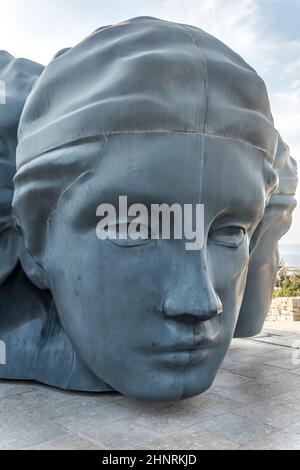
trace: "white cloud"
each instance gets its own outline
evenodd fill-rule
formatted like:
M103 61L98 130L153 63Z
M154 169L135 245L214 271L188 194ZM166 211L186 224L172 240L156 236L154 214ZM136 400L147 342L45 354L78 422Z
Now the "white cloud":
M275 125L280 131L285 140L288 141L290 146L298 150L296 157L300 155L300 140L299 136L300 132L300 87L293 87L294 81L291 85L290 90L285 92L276 92L271 95L272 104L272 108L275 118Z
M242 50L249 47L255 39L256 33L255 34L257 4L257 0L221 0L208 0L197 3L192 0L187 0L183 1L177 0L164 0L161 16L170 20L194 25L201 28L220 39L230 46L239 44L239 49Z

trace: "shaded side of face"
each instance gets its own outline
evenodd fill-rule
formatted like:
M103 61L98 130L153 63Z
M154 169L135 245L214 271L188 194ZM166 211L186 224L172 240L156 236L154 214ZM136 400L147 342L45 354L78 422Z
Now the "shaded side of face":
M85 175L63 195L57 208L49 223L48 236L43 260L56 306L65 329L87 366L113 388L126 395L147 400L164 401L175 400L199 394L211 385L232 338L243 294L248 264L248 240L263 213L265 197L262 154L252 147L226 139L179 133L163 134L119 135L108 138L98 165L92 174ZM185 239L175 240L152 239L134 246L98 239L96 235L96 209L100 203L111 203L117 207L119 195L128 195L128 205L141 202L149 207L154 203L204 204L205 217L204 226L205 242L202 250L190 251L185 250ZM216 314L221 305L223 310L221 315Z
M279 135L277 151L274 166L278 176L279 182L278 187L271 197L266 207L263 217L253 235L250 246L250 257L249 268L245 293L243 300L235 333L235 337L247 337L256 335L262 330L264 322L269 311L276 279L279 261L278 242L283 235L289 230L292 220L292 213L296 205L296 201L294 197L297 185L297 166L296 162L290 155L288 148Z
M270 308L273 292L275 285L279 262L278 240L289 230L292 220L292 213L295 207L296 203L295 199L291 196L278 195L271 199L271 203L266 207L265 213L254 235L253 243L253 248L251 251L246 288L234 337L249 337L254 336L260 333L262 329Z

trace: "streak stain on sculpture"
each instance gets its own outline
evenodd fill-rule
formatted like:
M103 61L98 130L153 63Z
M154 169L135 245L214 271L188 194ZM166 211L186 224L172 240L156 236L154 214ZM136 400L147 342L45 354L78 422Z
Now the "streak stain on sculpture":
M222 43L199 29L144 17L100 29L76 46L57 54L28 94L19 125L13 207L17 227L12 224L10 239L0 239L0 257L7 260L0 309L0 335L8 344L8 363L0 369L1 378L30 378L67 389L91 391L116 390L126 395L146 400L161 401L177 400L200 394L211 385L234 335L246 336L257 333L262 327L274 285L277 243L290 224L297 178L295 164L274 127L265 86L254 70ZM120 195L126 195L129 204L169 204L204 204L204 244L200 250L185 250L186 239L144 239L131 244L124 240L114 241L96 238L97 208L102 203L117 206ZM16 285L22 286L23 297L17 301L25 305L20 316L13 294ZM9 249L9 241L13 236L17 247L17 259ZM267 297L255 295L262 283ZM34 307L29 314L28 297ZM13 356L14 366L9 360L9 353Z

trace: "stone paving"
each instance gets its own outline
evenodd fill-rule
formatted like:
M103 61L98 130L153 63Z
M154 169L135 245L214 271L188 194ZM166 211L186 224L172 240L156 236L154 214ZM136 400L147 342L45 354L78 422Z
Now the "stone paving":
M123 397L115 393L99 394L71 393L27 382L0 381L0 449L176 449L300 449L300 348L300 322L287 325L269 324L260 336L245 340L234 340L212 388L203 395L177 403L157 404L146 404Z

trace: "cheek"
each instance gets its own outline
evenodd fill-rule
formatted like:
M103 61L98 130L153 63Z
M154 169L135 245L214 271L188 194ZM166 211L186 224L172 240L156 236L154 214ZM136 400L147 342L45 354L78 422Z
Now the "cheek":
M144 298L152 297L159 288L162 282L162 276L160 252L155 241L133 248L126 248L117 246L105 240L101 247L101 255L100 253L101 266L104 267L104 272L101 268L103 275L103 281L107 287L112 289L119 294L119 298L128 298L133 302L141 297Z
M241 303L244 292L249 260L249 250L246 238L244 242L239 248L231 248L211 243L208 243L207 248L207 259L214 287L220 298L225 308L227 303L234 303L238 307Z
M104 322L114 325L120 320L125 324L134 321L138 323L143 321L143 312L148 309L153 310L160 302L162 297L163 273L161 267L161 259L158 255L155 243L135 248L120 248L107 241L93 240L83 243L74 239L70 245L75 249L67 250L66 245L64 251L64 263L67 268L59 275L58 270L54 268L53 285L53 291L59 302L64 304L64 310L72 315L75 309L86 322ZM90 312L97 312L97 317L93 318ZM124 311L130 312L124 316Z

